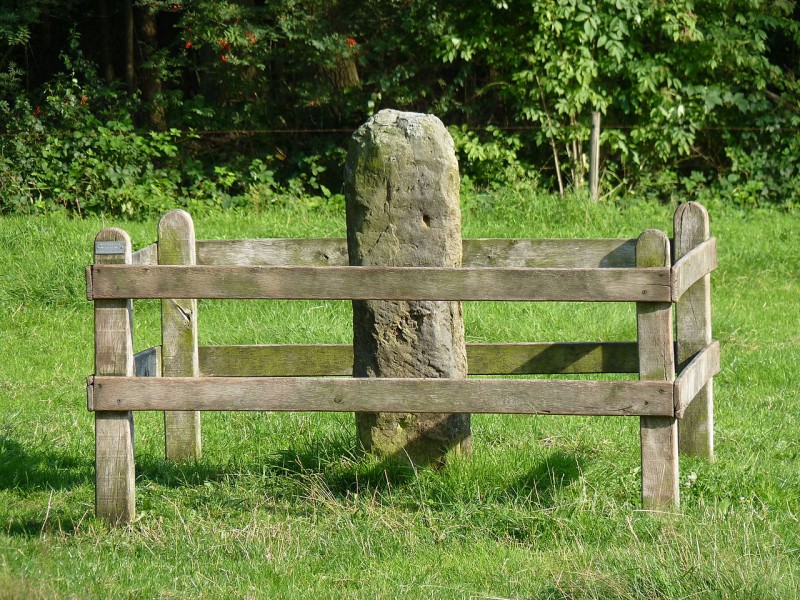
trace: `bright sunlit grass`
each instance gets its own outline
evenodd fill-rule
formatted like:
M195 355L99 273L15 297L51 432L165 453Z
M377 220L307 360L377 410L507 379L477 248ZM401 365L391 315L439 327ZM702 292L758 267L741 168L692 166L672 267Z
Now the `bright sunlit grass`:
M458 459L441 471L391 468L356 454L352 417L338 414L205 413L203 417L203 459L177 466L163 461L163 426L160 414L136 414L137 521L117 531L94 519L93 421L85 406L85 377L92 372L92 306L85 300L84 267L90 263L93 236L106 224L126 228L138 248L155 240L156 222L82 221L62 217L0 218L0 598L199 598L663 598L791 598L800 594L800 278L796 257L797 213L746 212L710 207L712 234L718 238L720 268L713 276L714 337L722 341L722 371L715 381L717 462L681 459L682 506L672 516L640 512L638 421L634 418L473 416L474 458ZM671 232L673 207L642 204L626 208L508 192L467 200L463 216L464 237L635 237L649 227ZM351 312L347 302L200 302L200 342L204 344L350 342ZM468 341L635 340L635 313L631 305L469 303L464 307ZM215 214L194 217L198 239L344 236L344 210L335 208L276 207L257 215ZM136 301L136 350L158 344L158 302Z

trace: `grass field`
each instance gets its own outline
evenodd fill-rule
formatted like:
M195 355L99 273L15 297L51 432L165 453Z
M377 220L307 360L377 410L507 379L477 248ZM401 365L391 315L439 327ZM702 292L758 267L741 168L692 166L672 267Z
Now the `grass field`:
M92 238L103 225L125 227L137 248L155 240L156 223L57 217L0 218L0 598L790 598L800 596L800 268L797 250L800 214L708 207L719 246L720 268L713 276L714 337L722 341L722 371L716 380L716 463L681 459L682 508L668 515L640 511L638 420L630 418L473 416L474 458L457 460L441 471L390 469L356 455L352 416L331 414L207 413L203 415L204 455L197 463L176 465L163 461L163 423L159 414L136 414L137 520L127 528L112 529L94 518L93 420L85 405L85 377L92 372L92 306L85 299L84 267L91 261ZM643 203L619 207L505 193L469 197L463 214L464 237L635 237L646 228L671 229L673 207ZM631 340L636 336L633 306L613 304L467 304L464 310L469 341ZM346 302L203 302L200 308L200 343L350 342L350 308ZM198 238L344 236L342 206L274 208L260 215L217 214L195 218ZM136 351L159 343L157 302L136 302Z

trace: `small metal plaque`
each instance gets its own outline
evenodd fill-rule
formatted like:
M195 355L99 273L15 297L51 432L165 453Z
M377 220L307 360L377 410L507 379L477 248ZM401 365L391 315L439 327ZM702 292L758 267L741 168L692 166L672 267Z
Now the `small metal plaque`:
M125 254L125 241L100 241L95 243L94 248L95 255L106 255Z

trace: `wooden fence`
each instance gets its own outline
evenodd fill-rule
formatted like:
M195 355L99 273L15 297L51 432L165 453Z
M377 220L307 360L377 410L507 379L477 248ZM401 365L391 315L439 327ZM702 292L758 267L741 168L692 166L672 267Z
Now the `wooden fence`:
M716 241L709 235L708 214L699 203L681 204L675 215L673 244L662 231L648 230L637 239L466 239L463 246L463 268L347 267L346 242L340 239L273 239L196 241L191 218L184 211L170 211L160 221L158 242L133 253L128 235L116 227L102 230L95 240L93 265L87 268L87 294L95 308L95 373L88 381L88 407L96 419L96 514L115 523L134 517L133 410L165 410L166 456L173 460L199 458L201 445L199 410L452 412L640 416L643 507L654 510L679 504L678 452L713 459L712 377L719 371L719 343L711 340L710 272L716 268ZM352 348L348 345L197 346L197 302L198 298L323 299L634 302L637 308L637 340L629 342L467 344L469 375L639 373L639 381L518 379L428 379L352 378ZM134 355L132 299L162 298L162 344Z

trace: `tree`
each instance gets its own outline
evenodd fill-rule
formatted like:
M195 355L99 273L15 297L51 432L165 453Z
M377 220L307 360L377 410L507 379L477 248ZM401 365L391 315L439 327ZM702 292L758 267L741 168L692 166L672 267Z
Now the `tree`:
M201 144L191 136L176 137L176 158L185 179L196 180L218 169L246 175L255 159L278 185L318 191L337 187L347 132L384 107L435 113L452 126L466 181L481 186L537 177L551 186L583 188L590 114L597 109L605 115L602 140L606 189L623 189L664 198L679 189L693 195L713 187L742 203L783 202L800 191L797 161L800 139L786 133L799 126L800 15L795 2L751 0L495 0L491 3L408 0L275 0L270 2L206 0L138 0L79 2L75 0L35 0L6 7L0 14L0 109L6 115L0 128L7 133L48 131L112 122L152 131L204 130ZM13 164L11 147L17 142L0 140L8 164ZM325 130L318 135L279 132ZM35 152L23 144L19 152Z

